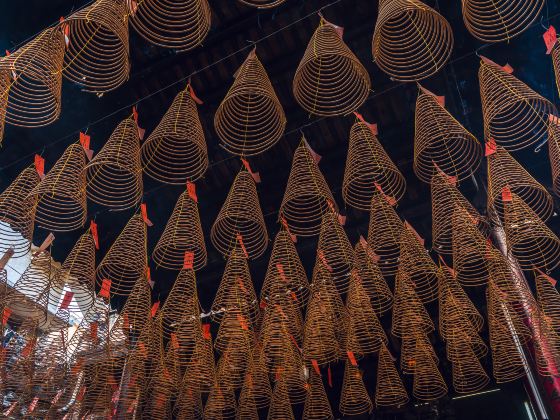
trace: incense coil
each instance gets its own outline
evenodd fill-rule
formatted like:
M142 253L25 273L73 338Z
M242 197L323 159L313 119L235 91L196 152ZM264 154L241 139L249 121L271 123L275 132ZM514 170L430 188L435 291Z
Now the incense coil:
M253 401L257 409L269 406L272 398L272 390L265 361L265 354L262 350L261 344L256 340L252 352L252 356L247 369L241 393L245 392L249 398ZM241 409L241 402L240 404L240 411Z
M506 41L509 43L510 39L518 35L530 27L539 15L542 8L545 2L544 0L516 0L512 1L504 0L462 0L462 7L463 19L466 27L473 36L485 42L497 42Z
M226 257L236 248L241 248L247 258L255 259L262 255L268 246L268 235L257 192L255 182L249 172L245 170L241 170L236 177L226 199L211 229L211 240L216 249L220 251Z
M72 231L83 226L87 217L86 178L84 171L86 164L86 158L82 146L78 144L72 144L65 151L45 177L29 194L34 197L36 203L35 220L38 226L47 230L62 232Z
M346 162L342 191L343 198L346 204L355 208L366 211L370 210L372 197L379 188L387 195L397 201L401 199L406 189L406 180L381 145L375 134L365 122L357 121L351 128L350 133L348 155Z
M142 164L145 173L152 178L167 184L178 185L184 185L188 179L193 182L201 178L208 168L208 156L205 136L190 85L186 89L177 94L172 103L153 132L148 137L142 146L141 153Z
M354 366L347 360L345 366L345 370L339 406L340 413L346 416L355 416L367 413L371 413L373 409L373 405L363 381L362 374L358 367Z
M395 298L393 307L391 333L395 336L401 338L415 336L417 332L431 333L435 329L432 321L420 299L416 293L409 277L403 272L399 270L396 277Z
M451 353L452 369L452 378L453 386L456 392L462 394L467 394L480 391L489 383L489 378L482 366L470 343L470 339L463 331L459 331L457 334L453 333L448 343L448 359Z
M29 192L33 190L40 181L37 171L32 167L28 167L21 172L18 176L0 195L0 253L4 254L9 248L14 248L14 257L19 257L28 253L31 246L34 224L36 203L33 196L29 197Z
M291 297L281 294L276 294L272 300L265 304L260 331L260 339L261 339L269 362L269 366L273 366L274 360L280 359L284 352L285 339L293 337L296 342L303 338L303 329L304 323L301 311Z
M236 418L240 420L242 419L253 420L259 420L258 408L257 408L253 394L251 389L252 385L248 385L248 380L246 379L239 395L237 415Z
M192 199L187 190L181 194L167 223L164 231L153 251L152 256L157 265L167 269L176 270L183 268L185 261L185 252L191 252L194 254L193 259L193 269L197 270L205 266L207 261L207 253L197 205L196 201Z
M439 359L432 346L429 337L416 329L410 332L401 342L401 348L400 367L403 374L413 375L417 366L416 349L419 341L426 348L435 365L439 365Z
M10 72L6 69L0 71L0 92L3 92L0 96L0 146L2 145L2 141L4 136L5 125L6 119L6 112L8 101L9 91L11 83Z
M125 118L115 129L101 150L86 166L88 183L87 188L87 196L92 201L115 210L123 210L133 207L141 200L143 192L143 186L140 156L140 141L136 122L131 118Z
M203 407L201 393L193 390L191 387L186 386L181 386L173 412L174 418L181 420L202 420L203 416Z
M274 146L284 134L286 119L283 108L276 94L265 69L253 49L236 73L234 82L216 112L214 122L217 134L223 143L225 149L234 154L244 156L257 155Z
M211 10L207 0L185 0L178 2L167 0L145 0L137 3L130 15L130 25L145 39L152 44L181 51L189 51L200 45L206 37L210 29L211 23Z
M50 28L45 30L19 49L0 60L0 72L9 76L10 80L6 81L2 94L2 99L6 104L4 111L5 121L13 125L24 127L38 127L45 126L57 120L61 111L61 101L62 69L65 50L64 36L58 28Z
M549 121L548 130L548 145L549 157L552 174L552 184L554 191L557 196L560 196L560 124L553 121ZM560 80L560 48L555 47L553 51L556 51L556 60L558 61L557 68L557 80Z
M237 406L235 394L231 388L224 384L215 381L210 391L204 410L204 419L213 420L221 420L234 419L237 411Z
M144 415L149 418L160 419L171 418L171 398L175 395L178 381L179 380L176 368L177 354L171 345L166 353L159 362L159 366L155 376L150 385L150 396L146 396L146 405L143 411Z
M194 392L209 392L214 382L216 373L214 355L211 337L204 337L200 331L196 336L194 349L182 381L182 387L191 387Z
M247 5L248 6L255 7L259 9L266 9L275 7L285 2L287 0L238 0L242 3Z
M509 151L517 151L538 143L547 133L549 113L556 115L557 111L553 104L530 88L518 79L493 62L482 59L479 71L480 94L481 94L485 139L493 138L500 146Z
M501 216L504 211L504 204L502 198L502 190L506 187L521 198L543 221L547 221L553 212L553 201L548 191L529 174L504 148L497 146L496 152L488 157L488 207L493 206Z
M415 360L416 364L414 369L413 392L414 397L421 401L434 401L446 395L448 391L447 386L436 365L431 354L433 351L429 345L419 340L416 343Z
M85 91L103 94L118 87L128 79L130 66L129 57L128 16L127 4L123 1L103 0L96 0L95 2L69 16L61 25L68 25L70 41L65 56L63 74L70 80L84 87Z
M97 268L97 282L101 287L104 279L111 280L110 289L111 295L127 296L133 288L136 282L145 272L147 265L146 246L147 248L147 238L146 225L140 215L134 215L129 221L117 238Z
M537 301L539 307L544 317L548 319L553 328L560 334L560 295L556 289L555 285L552 284L550 278L543 273L539 273L535 278Z
M397 371L394 365L393 358L385 345L382 345L379 352L377 372L377 377L375 395L375 403L377 407L394 406L399 407L408 403L409 399L407 392Z
M554 329L552 320L543 313L539 311L537 315L538 322L536 326L533 326L534 332L534 346L535 360L538 372L543 376L554 377L558 376L558 370L557 366L560 361L560 337Z
M291 404L292 402L288 394L286 379L281 375L276 379L270 407L268 413L267 420L295 420Z
M418 0L409 1L401 0L381 0L379 6L379 10L372 41L372 52L375 61L382 71L399 81L414 81L426 78L439 71L447 62L452 52L454 40L451 27L445 18L433 9Z
M422 182L430 183L434 175L441 171L449 176L455 177L459 181L469 177L474 173L480 164L482 156L482 148L478 140L457 121L445 108L432 93L421 91L416 101L415 120L414 153L414 172Z
M303 419L310 420L333 420L334 418L328 397L325 390L321 376L316 373L314 369L310 369L310 378L308 382L308 393L305 401L303 415Z

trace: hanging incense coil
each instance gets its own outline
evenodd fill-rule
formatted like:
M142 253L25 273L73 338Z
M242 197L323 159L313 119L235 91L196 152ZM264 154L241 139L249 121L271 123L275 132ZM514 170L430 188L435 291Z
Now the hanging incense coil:
M104 280L110 280L110 294L113 295L125 296L129 294L139 278L144 274L147 266L147 258L146 254L147 240L146 224L140 215L134 215L129 221L123 230L119 235L97 268L97 282L102 288Z
M369 211L371 206L371 200L376 190L380 190L397 202L401 199L406 189L406 180L382 147L374 131L365 122L357 121L351 128L350 133L349 146L345 169L342 192L345 203L360 210Z
M539 273L535 277L536 290L538 306L542 312L543 316L550 320L550 323L555 330L560 334L560 295L556 289L555 285L551 282L551 278L543 273Z
M363 381L363 375L359 368L353 365L347 360L345 365L345 369L339 407L340 413L346 416L356 416L367 413L371 413L373 409L373 405Z
M193 253L193 269L197 270L205 266L207 261L207 255L205 243L199 215L197 203L186 190L181 194L167 223L164 231L154 249L152 256L157 265L167 269L176 270L181 269L184 265L187 251Z
M187 180L195 181L203 176L208 167L208 155L204 131L198 114L197 107L191 85L189 84L186 89L177 94L172 103L153 132L149 136L142 146L141 154L143 168L146 174L152 178L167 184L178 185L184 185Z
M397 81L417 81L428 77L439 71L448 60L452 52L454 40L451 27L445 18L433 9L418 0L409 1L403 0L381 0L379 6L379 12L372 40L372 51L374 59L380 69Z
M282 294L277 294L264 306L264 314L262 318L260 337L262 341L269 367L273 367L276 360L281 360L284 355L284 349L285 343L293 337L292 343L296 343L303 338L303 328L304 324L301 312L295 301L289 296Z
M187 387L181 386L178 395L173 414L179 420L202 420L203 416L203 407L201 393L193 390L191 387L185 386Z
M240 2L249 6L258 8L259 9L266 9L275 7L285 2L285 0L239 0Z
M115 129L101 150L86 167L88 180L87 189L88 198L92 201L115 210L124 210L136 206L142 197L143 189L142 173L140 159L140 142L136 121L131 117L122 121Z
M270 407L268 413L267 420L295 420L287 387L286 380L281 374L280 377L276 379Z
M182 387L188 387L193 389L193 392L209 392L215 379L215 362L211 336L205 336L199 332L196 336L194 349L182 381Z
M3 92L0 96L0 146L2 145L2 141L4 136L5 125L6 119L6 112L8 101L9 91L11 83L10 72L6 69L0 71L0 92Z
M211 23L211 10L207 0L184 0L179 2L168 0L146 0L135 3L130 16L130 24L141 36L152 44L181 51L189 51L200 45L206 37L210 29Z
M34 196L29 196L29 192L33 190L40 181L37 171L32 167L28 167L21 172L18 176L0 195L0 252L2 255L10 248L14 248L14 257L19 257L28 253L31 246L34 224L36 203Z
M239 172L234 181L226 199L211 229L211 240L213 244L224 256L228 256L236 248L241 249L247 258L255 259L262 255L268 246L268 235L257 192L255 182L249 172L243 169Z
M130 66L129 57L128 16L127 3L123 1L103 0L96 0L95 2L69 16L61 25L68 25L70 42L65 54L63 74L70 80L84 87L85 91L102 94L118 87L128 79Z
M394 365L393 357L391 355L385 345L382 345L379 353L377 371L377 378L375 394L375 403L377 407L392 406L399 407L408 403L409 399L407 392L403 385L402 381Z
M401 341L401 346L400 367L403 374L413 375L417 366L416 351L419 341L428 350L429 354L435 365L439 365L439 359L432 346L428 336L420 331L413 325L414 330L410 331Z
M423 401L434 401L446 395L448 390L445 382L435 363L431 354L433 350L431 347L420 340L417 340L416 344L413 389L413 394L416 399Z
M405 272L399 271L396 276L395 299L393 309L391 333L397 337L402 338L409 336L414 336L419 332L430 333L435 329L432 321L420 299L416 293L410 279Z
M152 341L148 346L155 350L157 344L157 350L158 356L163 352L163 348L160 343L161 341L161 329L157 328L155 322L150 315L151 301L151 291L146 276L141 276L136 282L127 298L124 306L118 318L111 328L109 340L116 344L124 335L128 341L124 343L130 347L138 347L132 338L133 337L145 336L145 341Z
M35 212L37 225L42 228L60 232L72 231L83 226L87 217L86 186L86 177L84 171L86 164L86 158L82 146L78 144L71 144L41 182L29 193L37 204Z
M246 379L243 386L239 396L238 405L237 418L240 419L255 420L259 420L258 408L257 408L252 392L252 385L248 385L248 380Z
M556 110L553 104L530 88L503 68L487 59L483 58L479 70L480 91L484 121L484 131L486 140L492 138L501 146L509 151L520 150L540 142L547 131L549 114L556 114Z
M234 154L244 156L256 155L261 153L275 145L283 135L286 124L286 117L265 69L253 49L236 73L234 82L216 112L214 122L217 134L224 144L225 149Z
M325 390L321 376L316 373L314 369L310 369L310 378L308 384L308 393L305 401L303 415L303 419L310 420L316 419L319 420L333 420L334 418L328 397Z
M221 420L234 419L236 415L237 409L236 397L232 389L227 386L216 381L212 387L204 410L204 419L215 420Z
M535 360L538 372L541 376L554 377L558 376L558 370L557 366L560 361L560 337L552 328L548 319L545 318L541 312L538 319L538 325L535 332L534 349L535 347Z
M253 401L257 409L269 406L272 396L272 390L265 361L265 354L262 350L260 343L256 342L252 352L252 356L247 369L241 393L245 392L248 399ZM241 402L240 404L240 411L241 409Z
M453 386L456 392L462 394L467 394L480 391L489 383L489 378L481 364L471 345L469 337L462 331L453 329L447 345L448 351L448 358L452 363L452 376Z
M414 154L414 171L420 180L430 183L434 175L441 171L459 181L469 177L474 173L480 164L482 156L482 148L478 140L457 121L445 108L438 98L433 94L421 88L416 104L415 119Z
M560 121L550 119L548 127L548 148L552 174L552 184L554 191L557 196L560 196ZM558 63L557 66L557 79L560 80L560 47L556 47L553 51L559 51L556 54Z

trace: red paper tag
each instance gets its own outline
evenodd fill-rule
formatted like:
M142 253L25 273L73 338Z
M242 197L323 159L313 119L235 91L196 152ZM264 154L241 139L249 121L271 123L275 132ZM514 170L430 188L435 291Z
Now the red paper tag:
M286 278L282 263L276 263L276 267L278 274L279 274L281 279L286 283L288 283L288 279Z
M239 233L237 233L236 236L236 238L245 256L245 258L249 258L247 251L244 245L242 235Z
M81 401L83 398L85 394L86 390L86 386L84 384L81 389L79 393L76 398L77 401Z
M202 324L202 330L203 336L205 339L210 340L211 338L210 324Z
M378 134L378 129L377 124L367 122L361 114L357 112L354 112L354 114L358 120L365 124L370 130L374 136L377 136Z
M79 137L80 144L81 144L88 159L90 161L93 157L93 150L90 149L90 136L84 133L80 132Z
M254 172L252 171L249 163L246 159L242 158L241 159L241 160L244 166L249 173L252 177L256 183L260 183L261 181L260 173L258 172Z
M111 280L107 279L103 279L100 292L99 293L100 296L105 298L109 298L110 296Z
M267 304L265 300L261 300L259 305L260 309L265 309L267 305Z
M503 71L509 74L512 74L514 71L513 67L511 65L507 64L501 67Z
M65 44L66 48L68 48L70 41L70 27L65 21L64 17L60 16L62 17L59 18L60 28L64 36Z
M74 295L74 293L70 291L67 291L65 294L59 309L62 310L64 310L68 308L71 302Z
M153 305L151 309L151 317L154 317L156 314L158 310L160 303L160 301L156 301Z
M197 203L198 203L198 198L196 192L196 185L193 183L189 181L187 181L187 191L190 198Z
M433 96L436 100L440 106L445 107L445 96L438 96L434 94L434 93L425 88L421 86L419 86L420 90L425 94L427 94Z
M184 255L184 262L183 269L193 269L194 263L194 252L190 251L186 251Z
M328 262L322 250L318 250L317 253L318 256L321 261L325 267L329 272L331 272L333 271L332 267L328 264Z
M171 333L171 338L172 348L176 350L179 349L180 346L179 343L177 336L175 333Z
M137 0L127 0L127 4L131 15L134 16L136 13L138 8L138 4Z
M98 332L98 323L99 322L95 321L90 324L90 336L93 341L97 340Z
M39 155L36 154L34 159L35 167L36 170L41 180L44 179L45 175L45 162L44 158Z
M326 20L321 13L320 11L318 14L321 18L321 23L329 26L333 28L339 37L342 39L344 31L344 28L340 26L334 24Z
M412 226L406 221L405 220L404 224L407 229L415 236L422 246L424 246L425 241L424 240Z
M140 355L145 359L147 356L147 351L144 342L140 341L138 344L138 347Z
M3 311L2 318L2 325L7 325L9 319L12 313L12 311L10 308L6 307L5 307Z
M554 47L558 40L556 31L554 27L550 26L547 31L543 34L543 38L547 49L545 54L549 55L552 51L553 47Z
M133 117L135 122L137 126L138 135L141 141L142 140L143 140L145 133L146 130L145 129L140 127L139 124L139 117L138 112L136 106L134 106L133 109Z
M347 354L348 358L353 366L358 366L356 359L353 352L349 350L348 349Z
M242 329L247 331L248 329L249 331L248 325L246 320L241 314L237 314L237 318L239 322Z
M143 219L147 226L153 226L153 224L148 217L147 211L147 207L146 203L142 203L141 206L141 214Z
M327 372L328 378L328 384L331 389L333 386L332 378L332 374L331 369L329 364Z
M302 352L302 350L299 346L295 338L292 334L290 334L290 338L294 345L298 350L298 351Z
M451 275L451 276L455 278L456 277L456 273L455 270L448 266L441 255L439 255L439 257L441 265L443 265Z
M35 343L34 341L28 341L22 351L22 356L25 358L29 356L34 347Z
M7 264L10 259L11 259L15 252L14 248L9 248L0 259L0 270L3 270Z
M248 294L248 292L244 284L242 279L239 277L237 277L237 281L238 285L242 291L246 294Z
M194 90L192 86L189 81L188 88L189 94L190 96L198 105L202 105L204 102L196 95Z
M457 182L457 177L448 175L433 161L432 161L434 166L439 174L446 178L449 183L454 186L456 186Z
M318 362L314 359L312 359L311 362L314 369L316 373L320 376L321 376L320 368L319 367Z
M485 156L487 157L497 152L497 146L495 141L494 138L489 138L485 146Z
M534 268L538 271L539 275L545 277L553 287L555 287L557 282L557 281L540 270L540 269L536 267Z
M305 146L311 155L312 158L317 165L320 161L322 157L311 148L311 147L305 139L303 139Z
M291 233L289 229L289 227L287 221L284 216L280 216L280 220L282 225L290 236L291 240L295 243L297 243L297 236Z
M96 251L97 250L99 250L99 242L98 231L98 227L94 220L91 220L90 225L90 230L93 237L94 242Z
M502 194L502 201L505 202L511 202L512 200L512 193L508 186L504 186L506 187L503 187L501 192Z
M293 291L291 291L291 296L293 301L296 302L298 301L296 293Z
M379 183L375 182L374 183L374 184L376 188L382 195L390 206L395 206L397 202L395 198L391 196L386 195L383 190L381 185Z

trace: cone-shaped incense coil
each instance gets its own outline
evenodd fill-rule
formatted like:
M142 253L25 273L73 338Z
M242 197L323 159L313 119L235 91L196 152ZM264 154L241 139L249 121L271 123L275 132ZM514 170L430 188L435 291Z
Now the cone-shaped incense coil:
M110 294L123 295L128 295L134 286L137 280L142 276L146 269L147 265L146 246L147 248L146 225L140 215L134 215L117 238L97 268L97 282L103 289L103 280L110 280Z
M427 335L421 332L413 325L414 330L411 330L407 336L401 340L401 349L400 366L403 374L414 374L417 364L416 353L417 343L420 341L424 347L428 350L431 357L436 365L439 364L439 359L434 351L429 338Z
M234 181L226 199L211 229L211 240L213 244L224 256L228 256L234 249L241 249L247 258L255 259L262 255L268 246L268 235L257 192L255 182L249 172L243 169L239 172Z
M286 380L282 375L276 381L273 392L271 404L268 413L267 420L295 420L287 387Z
M36 214L36 223L39 227L49 230L65 232L77 229L84 225L87 215L86 190L86 176L84 170L86 163L85 152L80 144L72 144L66 150L45 177L30 193L37 203Z
M164 231L154 249L152 256L157 265L167 269L176 270L180 269L184 267L187 252L193 253L193 269L197 270L205 266L207 261L207 255L203 232L201 226L197 203L191 197L187 190L179 197L172 214L167 223Z
M255 7L261 9L265 9L275 7L283 3L286 0L239 0L240 2L249 6Z
M539 15L545 1L540 0L462 0L463 19L466 27L473 36L485 42L493 42L508 41L529 28Z
M553 214L553 201L548 191L529 174L506 150L497 145L496 152L488 157L488 206L494 206L501 216L503 213L504 208L503 195L504 186L517 195L545 222Z
M144 170L147 175L161 182L176 185L184 185L187 180L194 181L203 176L208 166L208 157L205 136L190 85L178 94L158 125L146 140L142 146L141 154Z
M293 93L296 100L305 110L311 114L319 116L329 116L346 115L359 108L368 97L371 86L369 75L358 59L351 51L342 39L342 29L328 22L321 18L321 23L314 33L297 68L293 83Z
M112 326L109 339L116 343L124 332L125 336L130 340L131 336L137 337L143 334L152 341L151 345L157 345L156 340L161 341L161 331L150 316L151 300L151 290L145 276L141 276L137 281L129 295L119 317ZM158 353L163 352L163 346L157 346ZM129 346L134 346L136 343L130 341Z
M248 375L245 380L244 384L239 396L238 404L238 408L236 418L237 420L241 420L245 419L250 420L259 420L259 416L258 411L252 391L253 384L247 379Z
M413 388L413 394L418 400L425 401L431 401L439 399L447 394L447 386L437 367L432 355L433 350L430 345L421 340L416 340L415 362Z
M441 171L448 175L460 180L470 177L476 170L481 162L482 154L482 148L478 140L459 123L445 108L434 94L422 90L417 98L415 116L414 159L414 172L423 182L430 183L434 175Z
M509 151L516 151L540 142L545 135L548 127L547 121L550 114L556 114L556 110L553 104L530 88L511 74L498 65L486 59L482 59L479 71L480 90L484 120L485 139L494 138L497 143Z
M130 66L129 57L128 18L127 2L110 0L96 0L95 2L69 16L62 25L69 25L70 41L65 55L64 68L64 76L78 84L84 86L84 90L97 93L103 93L115 89L128 79Z
M96 203L101 204L116 210L124 210L134 206L140 201L143 193L143 186L140 156L140 142L136 122L131 118L126 118L115 129L106 143L101 150L86 167L88 180L87 191L89 199Z
M202 43L209 31L211 24L211 10L207 0L145 0L136 3L130 17L130 25L144 38L151 43L162 47L171 48L180 51L189 51Z
M5 123L6 117L6 111L10 86L11 85L10 72L8 69L0 69L0 146L2 145L2 141L4 136Z
M358 367L354 366L347 360L345 365L345 369L339 407L339 411L346 416L355 416L371 412L373 408L373 405L363 381L362 374Z
M352 207L366 211L370 211L371 200L376 191L380 190L397 202L403 195L406 188L406 182L402 174L387 154L370 127L365 122L357 121L352 127L350 131L349 147L344 176L342 192L345 203Z
M552 182L554 191L557 196L560 196L560 122L550 121L548 129L548 148L552 174ZM560 82L560 47L557 47L553 50L557 51L558 61L558 74L557 78Z
M402 381L395 367L393 359L385 345L382 345L379 354L377 372L377 380L375 394L375 402L376 406L394 406L399 407L408 403L409 399L407 392L403 385Z
M202 392L209 392L215 377L215 363L211 337L206 337L201 333L197 333L195 343L193 354L190 360L183 378L182 386L192 387L193 391Z
M26 127L35 127L48 125L58 119L61 111L61 97L62 69L65 49L64 36L59 28L49 28L38 35L15 52L0 60L0 73L9 75L11 79L7 85L3 86L1 94L3 103L7 100L7 106L5 110L5 119L9 124Z
M452 364L452 375L453 387L457 393L466 394L481 391L489 382L489 378L482 366L470 343L470 338L466 335L464 331L454 329L450 336L447 344L448 352L448 358L451 358Z
M30 249L34 225L36 201L34 196L29 196L30 191L41 181L37 172L32 166L22 171L18 176L0 195L0 252L2 255L10 248L14 248L14 257L18 257L27 253Z
M310 369L310 379L308 383L308 392L304 406L303 419L308 420L333 420L334 418L328 397L325 390L321 376L316 373L314 369Z
M381 0L379 6L379 12L372 40L372 52L375 61L380 68L394 79L402 81L411 81L424 79L437 72L446 64L453 48L453 36L451 27L445 18L433 9L418 0Z
M276 95L266 71L253 50L236 73L234 82L215 114L214 122L217 133L227 150L234 154L245 156L255 155L263 152L276 144L283 135L286 123L285 115L281 104Z
M537 297L538 305L542 312L544 317L546 317L555 330L560 334L560 295L553 284L551 282L550 278L543 273L539 273L535 278Z
M159 366L155 376L151 382L149 387L151 396L147 398L146 405L144 409L144 415L149 418L160 419L171 418L171 403L170 399L175 392L178 381L177 372L175 369L176 353L171 347L158 363Z
M254 403L257 408L261 408L269 406L272 395L272 390L265 362L265 356L259 343L257 341L255 346L252 351L253 355L249 363L246 373L242 391L241 392L246 392L254 402Z
M237 405L234 391L227 385L216 381L210 391L204 410L204 419L213 420L226 420L235 418L237 410Z
M176 419L181 420L202 420L203 416L203 407L201 393L196 391L191 387L181 385L177 398L173 413Z
M418 332L428 333L434 331L434 326L432 321L420 299L416 293L409 277L403 272L399 271L396 276L395 299L393 308L391 333L397 337L403 338L409 336L413 336Z

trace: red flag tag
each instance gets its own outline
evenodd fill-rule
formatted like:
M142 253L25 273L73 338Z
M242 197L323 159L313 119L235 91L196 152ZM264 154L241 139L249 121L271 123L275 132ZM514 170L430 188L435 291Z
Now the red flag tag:
M404 224L408 230L412 233L420 243L423 247L425 242L424 240L412 226L406 221L405 220Z
M305 146L309 152L314 162L317 164L319 163L322 157L311 148L311 147L305 139L303 139Z
M141 206L141 214L143 219L147 226L153 226L153 224L149 218L148 217L147 211L147 207L146 203L142 203Z
M94 220L91 220L90 225L90 230L93 237L94 242L96 251L97 250L99 250L99 242L98 231L98 227Z
M505 202L511 202L512 200L512 193L508 186L506 186L502 188L502 201Z
M29 406L28 409L28 413L32 413L36 407L39 400L39 398L37 395L32 401Z
M510 65L506 63L507 64L501 67L503 71L509 74L512 74L514 71L513 67Z
M494 138L489 138L485 146L485 156L487 157L497 152L497 146L495 141Z
M239 277L237 277L237 281L238 285L242 291L246 294L248 294L248 292L244 284L242 279Z
M81 144L88 159L89 160L91 160L93 156L93 150L90 149L90 136L84 133L80 132L79 137L80 144Z
M44 158L39 155L36 154L34 159L35 167L36 170L41 180L44 179L45 175L45 162Z
M186 251L184 255L184 262L183 269L193 269L194 263L194 252L190 251Z
M327 260L322 250L318 250L316 254L320 257L319 258L325 267L329 272L332 272L333 270L331 266L329 265Z
M311 362L314 369L316 373L320 376L321 376L321 374L319 366L317 360L313 359L312 358Z
M348 350L347 353L348 358L353 366L358 366L354 353L352 351Z
M65 44L66 48L68 48L70 41L70 27L65 21L64 17L61 16L59 20L60 26L60 28L64 36Z
M263 299L261 300L259 305L260 309L265 309L267 305L266 301Z
M279 274L281 279L286 283L288 283L288 279L286 278L282 263L276 263L276 267L278 274Z
M294 345L298 350L298 351L302 352L302 350L299 346L295 338L292 334L290 334L290 338Z
M248 253L244 245L242 235L239 233L237 233L236 236L236 238L245 256L245 258L249 258Z
M193 183L189 181L187 181L187 191L190 198L197 203L198 203L198 198L196 192L196 185Z
M22 356L25 358L29 356L34 347L34 341L28 341L22 351Z
M237 318L239 322L242 329L247 331L249 329L247 323L246 319L240 314L237 314Z
M332 378L332 374L331 369L329 364L327 372L328 378L328 383L330 388L334 387L333 386Z
M70 291L67 291L65 294L59 309L62 310L64 310L68 308L71 302L74 295L74 293Z
M297 236L291 233L289 229L289 227L287 221L284 216L280 216L280 220L282 225L290 236L291 240L295 243L297 243Z
M204 103L196 94L192 86L189 81L188 88L188 89L190 97L194 100L196 104L201 105Z
M3 270L7 264L10 259L11 259L15 252L14 248L9 248L0 259L0 270Z
M50 233L49 234L45 239L41 245L38 249L38 250L32 255L36 257L37 256L44 252L53 242L55 238L54 234Z
M376 188L382 195L390 206L395 206L397 202L395 198L391 196L386 195L383 190L381 185L379 183L375 182L374 183L374 184Z
M156 301L153 305L151 309L151 317L154 317L156 314L158 310L160 303L159 301Z
M107 279L103 279L100 292L99 293L100 296L105 298L109 298L110 296L111 280Z
M210 340L211 338L210 324L202 324L202 328L203 336L205 339Z
M137 0L127 0L127 5L131 16L134 16L136 13L138 8L138 4Z
M549 55L552 51L553 47L554 47L558 40L557 35L555 28L551 25L548 29L543 35L543 38L547 49L545 54Z
M86 390L86 386L84 384L81 389L79 393L76 398L77 402L82 401L83 398L85 394Z
M99 322L95 321L90 324L90 336L93 341L97 340L98 334L98 323Z
M445 107L445 96L438 96L436 95L432 92L425 88L421 86L419 86L421 91L425 94L427 94L433 96L441 107Z
M354 114L358 120L366 125L370 130L373 135L376 136L378 135L378 128L376 123L371 123L367 122L361 114L357 112L354 112Z
M2 318L2 325L7 325L9 319L12 313L12 311L10 308L6 307L5 307L3 311Z
M291 296L293 301L295 302L299 301L298 300L296 293L293 291L291 291Z
M176 350L179 349L180 346L179 343L176 333L171 333L171 338L172 348Z
M557 282L557 281L540 270L540 269L536 267L534 268L538 271L539 275L545 277L553 287L555 287Z
M140 341L138 344L138 347L140 355L145 359L147 356L147 351L144 342Z
M249 163L246 159L242 158L241 159L241 160L244 166L249 173L252 177L256 183L260 183L261 181L260 173L258 172L254 172L252 171Z
M133 109L133 117L135 122L137 126L138 135L140 140L143 140L145 133L146 130L145 129L140 127L139 124L139 117L138 112L136 106L134 106Z

